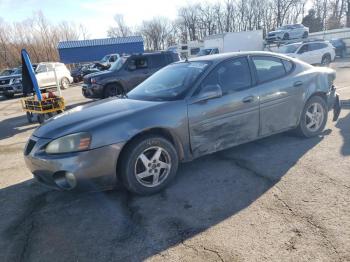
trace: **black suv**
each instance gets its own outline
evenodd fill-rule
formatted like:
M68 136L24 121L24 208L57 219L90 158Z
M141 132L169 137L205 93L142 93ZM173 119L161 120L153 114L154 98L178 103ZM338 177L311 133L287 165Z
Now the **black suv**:
M136 54L129 56L120 57L108 70L87 75L84 78L84 82L82 92L85 97L92 98L105 98L124 94L128 92L154 73L169 64L174 62L179 61L179 57L176 53L164 51L164 52Z

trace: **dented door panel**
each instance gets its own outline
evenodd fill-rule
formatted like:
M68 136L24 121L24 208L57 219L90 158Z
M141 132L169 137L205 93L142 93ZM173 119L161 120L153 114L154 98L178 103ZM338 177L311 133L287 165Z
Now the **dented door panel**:
M259 98L255 95L256 88L249 89L234 93L218 98L213 99L202 102L193 103L188 105L188 110L189 126L192 152L195 157L221 150L227 148L252 140L258 137L259 123ZM249 102L242 102L248 96L254 96L253 100Z

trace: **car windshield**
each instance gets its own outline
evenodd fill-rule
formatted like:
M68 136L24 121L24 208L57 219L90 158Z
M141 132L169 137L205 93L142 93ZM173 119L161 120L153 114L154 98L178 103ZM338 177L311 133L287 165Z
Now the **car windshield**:
M107 55L105 56L99 61L103 63L108 61L108 60L110 56L111 55Z
M286 45L279 48L279 52L282 53L288 54L289 53L295 53L300 46L302 44L289 44L291 45Z
M116 71L120 70L124 63L125 63L126 59L126 57L119 57L111 66L108 70L111 71Z
M13 72L13 70L2 70L4 71L0 72L0 76L7 76L12 74Z
M202 56L209 55L212 49L210 48L208 49L201 49L197 54L197 56Z
M209 64L208 62L201 61L199 62L188 62L176 63L168 66L162 69L143 82L134 89L127 94L130 99L142 100L159 101L167 101L179 99L198 78L205 70Z
M22 68L17 68L13 73L14 75L18 74L22 74Z

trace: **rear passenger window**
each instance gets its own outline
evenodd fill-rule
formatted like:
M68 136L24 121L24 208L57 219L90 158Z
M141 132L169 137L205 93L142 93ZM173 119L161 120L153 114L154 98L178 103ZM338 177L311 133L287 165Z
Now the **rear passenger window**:
M286 75L286 71L284 65L281 60L281 59L273 57L253 57L253 61L257 72L258 81L261 83L262 82L266 82L272 80L277 79Z

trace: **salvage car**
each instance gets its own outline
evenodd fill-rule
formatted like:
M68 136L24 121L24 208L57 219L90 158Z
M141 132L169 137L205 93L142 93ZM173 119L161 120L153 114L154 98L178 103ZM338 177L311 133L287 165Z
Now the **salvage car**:
M335 39L330 40L330 43L334 46L335 50L336 56L338 56L342 58L346 57L347 53L347 49L346 44L343 39L337 38Z
M24 150L25 162L38 181L55 188L64 190L79 189L89 190L111 189L120 181L131 192L143 195L156 193L168 185L175 177L179 162L187 161L237 145L289 130L293 130L304 137L312 137L321 134L326 124L329 110L333 109L333 120L337 121L340 111L339 97L334 86L335 71L329 68L315 67L300 61L281 55L265 52L239 52L200 57L168 65L153 75L123 97L98 101L88 105L80 106L52 118L34 131Z
M82 89L83 95L88 98L106 98L124 94L132 89L154 73L160 69L171 63L179 61L179 54L167 51L166 51L164 52L156 52L152 53L136 54L129 56L120 57L108 70L92 74L86 75L84 78L84 83Z

